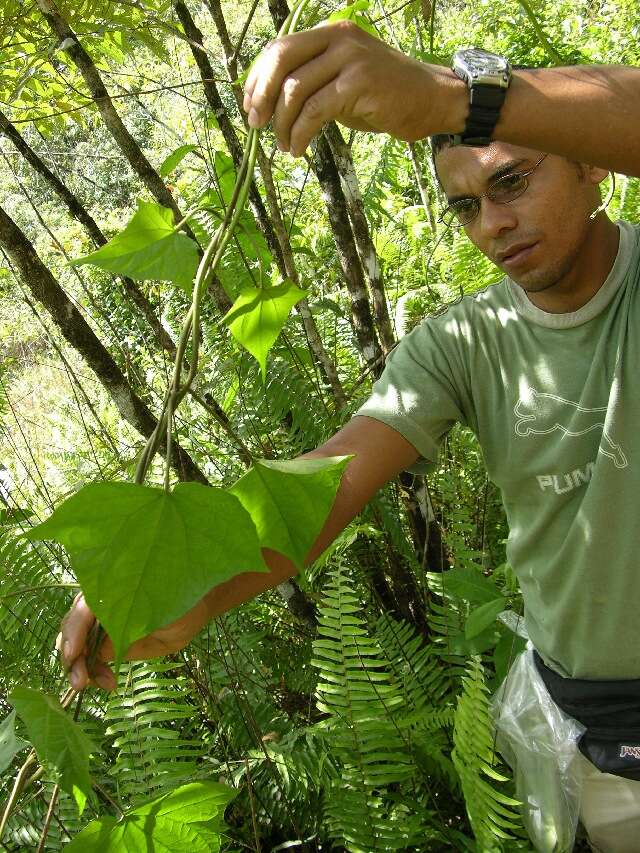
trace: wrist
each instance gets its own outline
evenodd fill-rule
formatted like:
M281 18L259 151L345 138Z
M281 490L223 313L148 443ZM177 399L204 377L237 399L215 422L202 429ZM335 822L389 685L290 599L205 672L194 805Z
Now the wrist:
M433 109L429 128L425 135L432 135L438 133L461 134L464 130L469 110L469 90L466 84L449 68L438 65L427 65L432 81L432 99Z

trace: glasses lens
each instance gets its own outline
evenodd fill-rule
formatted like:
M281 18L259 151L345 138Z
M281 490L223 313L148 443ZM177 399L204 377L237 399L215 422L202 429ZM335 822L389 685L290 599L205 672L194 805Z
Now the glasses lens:
M527 177L521 174L508 175L502 178L493 185L486 195L493 201L499 203L507 203L515 199L524 192L527 186Z
M475 218L478 212L479 207L477 199L464 199L450 206L445 213L445 221L454 226L462 226L467 224Z

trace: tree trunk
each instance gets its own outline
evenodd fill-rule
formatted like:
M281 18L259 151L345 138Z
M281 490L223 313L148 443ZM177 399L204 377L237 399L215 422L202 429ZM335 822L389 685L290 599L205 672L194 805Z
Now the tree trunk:
M149 437L155 428L157 421L143 401L134 393L120 369L48 268L43 263L27 238L4 210L0 206L0 243L15 265L25 285L36 299L43 304L64 337L79 353L94 372L113 400L123 418L145 437ZM181 480L194 480L208 485L207 478L187 453L177 444L173 446L171 462Z
M416 557L422 566L429 571L442 572L450 568L448 553L444 542L440 526L436 518L428 488L426 477L420 477L409 472L401 472L399 479L403 491L401 493L411 526L412 536Z
M416 143L408 143L407 148L418 187L422 203L427 214L430 228L433 235L435 235L437 227L434 209L429 190L420 162L419 155Z
M348 209L356 245L361 262L368 281L373 303L373 310L378 332L385 356L392 350L396 343L388 308L384 286L382 268L371 235L357 176L349 147L345 142L336 123L332 121L324 127L324 133L329 143L336 163Z
M369 298L362 269L349 219L345 197L340 184L340 179L329 144L324 136L320 135L317 139L316 149L313 161L314 170L321 185L336 246L346 285L351 298L351 306L354 329L359 348L367 364L376 376L381 372L383 365L383 353L375 331Z

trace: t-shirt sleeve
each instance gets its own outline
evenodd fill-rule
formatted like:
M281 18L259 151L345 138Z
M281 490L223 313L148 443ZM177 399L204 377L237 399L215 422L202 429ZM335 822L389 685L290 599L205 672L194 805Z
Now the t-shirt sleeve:
M403 339L390 354L381 377L374 383L371 396L356 412L355 416L367 416L381 421L397 431L412 444L423 458L411 469L420 474L432 467L437 460L439 447L445 435L456 422L465 423L459 388L460 380L457 354L450 349L451 344L435 319L424 321Z

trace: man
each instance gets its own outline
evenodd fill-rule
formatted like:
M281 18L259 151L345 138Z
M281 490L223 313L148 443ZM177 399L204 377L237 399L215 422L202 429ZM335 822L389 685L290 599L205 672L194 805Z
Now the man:
M259 57L247 81L244 105L251 126L260 127L271 120L281 149L299 157L325 122L335 119L352 128L388 133L408 141L435 135L434 142L437 172L449 202L445 220L464 228L475 245L507 274L505 280L418 327L395 349L369 401L345 427L309 456L353 454L331 513L307 560L314 560L386 482L408 467L436 458L439 441L456 420L471 426L482 444L490 476L501 486L510 526L509 557L518 573L525 600L529 633L549 672L568 684L616 679L630 685L640 678L639 630L640 576L635 563L640 544L634 502L639 441L640 398L633 384L640 360L640 237L633 225L612 223L600 209L600 185L610 170L640 176L640 70L622 67L563 68L512 72L502 64L475 101L473 56L456 72L411 60L346 22L278 39ZM588 767L582 816L596 849L621 853L636 849L640 823L640 783ZM181 649L208 620L296 573L281 554L264 552L271 574L245 573L217 587L179 621L133 645L131 658L153 657ZM87 685L86 640L94 616L80 595L64 622L58 644L73 687ZM106 640L91 680L101 687L112 688L111 645Z

